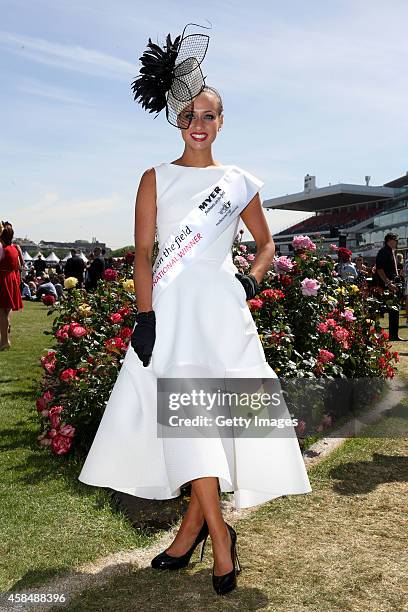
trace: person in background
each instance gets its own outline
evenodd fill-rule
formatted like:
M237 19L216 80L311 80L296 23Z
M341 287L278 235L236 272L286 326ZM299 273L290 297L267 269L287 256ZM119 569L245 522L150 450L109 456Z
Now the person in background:
M352 251L344 247L340 247L337 252L338 258L337 272L342 279L346 282L351 284L356 282L358 275L355 264L351 262Z
M355 267L357 271L356 285L357 283L358 287L360 285L365 281L367 277L369 272L367 268L364 263L363 258L362 256L357 256L355 260Z
M28 284L22 279L21 280L20 287L21 295L22 299L31 301L31 291Z
M0 223L1 232L0 239L3 249L3 254L0 263L0 350L11 349L10 335L11 329L11 311L16 311L24 308L21 296L20 285L21 278L19 269L20 263L19 251L12 242L14 234L14 231L10 223L4 226Z
M39 253L37 258L38 259L34 260L33 265L35 270L36 276L40 276L40 274L44 273L46 269L47 265L41 254Z
M29 282L28 280L28 285L31 295L31 299L35 299L35 297L37 289L37 285L35 281L34 280L30 280Z
M407 250L406 257L403 269L404 282L405 304L406 321L406 325L408 328L408 252Z
M387 233L384 238L384 246L378 252L376 258L376 284L381 287L395 294L398 288L396 282L398 279L398 274L397 263L394 252L397 247L398 241L398 235L394 233ZM389 339L392 341L403 341L404 339L398 336L399 326L399 308L387 308L389 315Z
M402 253L397 253L396 256L397 268L399 284L399 290L398 294L400 298L400 307L404 309L405 303L405 296L404 287L405 283L404 270L404 257Z
M102 279L105 269L105 260L102 255L101 247L95 247L93 254L93 258L87 270L87 278L85 284L85 290L90 291L95 290L97 287L98 280Z
M50 281L50 277L48 275L44 275L41 281L39 286L37 287L36 298L37 302L41 300L43 295L53 295L57 301L58 299L58 295L54 284Z
M398 253L396 254L397 270L397 271L400 276L404 266L404 258L402 253Z
M79 254L79 251L76 249L71 249L71 257L66 261L64 271L65 278L72 277L76 277L78 281L77 288L83 288L84 278L85 262Z
M50 276L50 280L51 282L54 286L58 296L58 300L60 301L65 298L64 297L63 288L63 283L60 282L60 278L58 274L56 273L51 273Z

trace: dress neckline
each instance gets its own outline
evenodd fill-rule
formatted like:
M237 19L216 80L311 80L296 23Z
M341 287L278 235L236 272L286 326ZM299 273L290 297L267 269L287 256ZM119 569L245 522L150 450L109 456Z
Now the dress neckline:
M221 169L226 168L231 166L229 165L222 165L216 166L200 167L190 166L175 164L170 162L166 165L182 168L195 169L201 170L214 169Z

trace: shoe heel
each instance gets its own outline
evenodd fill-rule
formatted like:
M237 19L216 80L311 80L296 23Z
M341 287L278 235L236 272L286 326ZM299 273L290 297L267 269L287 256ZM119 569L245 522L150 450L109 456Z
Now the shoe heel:
M239 560L238 555L235 549L235 559L236 561L237 573L240 573L241 571L241 566Z
M201 563L203 560L204 552L205 548L206 540L207 542L207 538L206 536L201 545L199 560Z

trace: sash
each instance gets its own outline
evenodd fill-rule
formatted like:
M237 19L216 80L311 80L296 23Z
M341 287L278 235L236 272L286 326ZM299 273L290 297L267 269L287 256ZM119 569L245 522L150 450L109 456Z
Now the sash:
M227 170L219 180L191 198L193 206L189 213L174 227L160 248L152 269L153 277L152 304L154 304L162 291L188 266L193 262L195 258L208 248L237 217L263 185L264 183L249 173L235 166Z

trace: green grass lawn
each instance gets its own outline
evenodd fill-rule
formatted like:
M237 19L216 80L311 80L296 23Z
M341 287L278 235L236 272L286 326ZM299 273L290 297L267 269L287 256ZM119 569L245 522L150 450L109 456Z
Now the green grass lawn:
M107 490L85 486L76 479L82 465L70 459L50 455L50 451L37 446L38 427L35 404L37 385L42 375L39 357L45 347L51 348L49 336L43 334L43 330L51 328L51 318L47 316L47 308L40 303L24 302L24 309L12 314L12 350L0 352L0 425L1 429L0 454L0 556L2 560L0 572L0 592L13 587L14 591L45 582L49 577L75 565L117 551L146 545L154 539L133 528L123 515L112 507Z
M368 612L403 611L407 600L406 573L408 534L406 527L406 506L408 471L408 437L407 420L400 415L402 408L407 412L408 402L407 397L402 405L382 421L366 430L366 436L348 440L325 460L309 471L312 493L278 498L261 506L236 525L238 536L238 553L243 570L238 579L238 589L223 598L214 594L211 583L212 560L211 547L207 547L203 563L197 562L197 552L188 568L171 572L159 572L149 567L128 566L117 576L96 578L93 587L72 598L63 609L72 612L125 612L138 609L145 611L167 609L171 599L171 609L181 612L264 610L287 612L320 612L355 611ZM405 437L382 437L386 427L401 432L404 426ZM56 612L60 605L51 608Z

